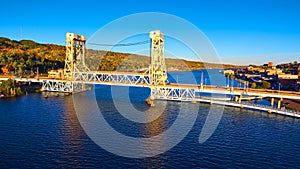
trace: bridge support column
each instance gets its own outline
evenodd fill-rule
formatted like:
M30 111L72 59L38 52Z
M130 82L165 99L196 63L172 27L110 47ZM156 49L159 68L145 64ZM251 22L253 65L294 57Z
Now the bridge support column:
M272 108L274 105L274 98L271 98L271 103L270 104Z
M239 103L241 103L242 97L242 95L240 95L239 98Z
M234 96L234 101L237 102L238 102L238 96Z
M281 104L282 98L278 100L277 108L280 109L281 108Z

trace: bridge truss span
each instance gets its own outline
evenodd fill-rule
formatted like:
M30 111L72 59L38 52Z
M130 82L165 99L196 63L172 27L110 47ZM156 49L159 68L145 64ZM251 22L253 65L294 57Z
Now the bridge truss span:
M126 85L127 86L144 87L148 87L150 84L149 75L147 74L132 73L120 72L73 72L73 83L97 84L117 85L122 86Z
M72 82L68 81L60 80L43 80L42 86L42 90L44 91L48 91L63 92L72 92L73 90L73 86Z
M163 100L169 100L186 101L194 101L196 96L196 92L195 89L191 88L170 87L167 86L158 86L154 87L151 87L151 96L155 97L154 98L154 99Z

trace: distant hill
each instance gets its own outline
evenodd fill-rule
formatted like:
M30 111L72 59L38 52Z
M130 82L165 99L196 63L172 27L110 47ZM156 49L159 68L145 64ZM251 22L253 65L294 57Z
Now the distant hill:
M150 57L148 56L134 54L114 52L108 51L109 52L104 51L94 50L87 50L86 55L86 62L92 70L109 70L132 71L136 71L144 69L149 67L150 61ZM191 61L180 59L167 58L165 59L167 70L170 71L185 71L190 70L209 69L232 68L243 68L246 66L241 66L226 64L221 64L202 62ZM99 64L97 64L100 63L100 67Z
M29 40L22 40L18 41L9 39L4 37L0 37L0 72L14 72L18 74L26 73L29 74L35 72L39 67L39 72L46 72L51 69L64 68L65 52L65 46L52 44L42 44ZM87 49L86 54L86 62L92 70L107 70L134 71L148 68L150 61L150 56L145 56L133 54L116 52ZM189 61L180 59L172 59L166 58L166 64L168 71L181 71L208 68L235 68L240 66L209 63Z

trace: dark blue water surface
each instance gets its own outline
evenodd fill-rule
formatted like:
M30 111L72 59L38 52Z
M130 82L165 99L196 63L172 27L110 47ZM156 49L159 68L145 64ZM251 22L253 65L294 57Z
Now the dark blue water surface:
M156 120L148 124L142 124L131 122L120 115L114 107L109 86L96 86L97 102L109 124L118 131L133 137L149 137L160 133L170 127L178 115L178 111L181 104L190 104L190 106L199 108L197 119L191 131L180 143L170 150L162 154L152 157L140 159L135 159L118 156L106 151L94 143L84 132L77 118L74 108L72 96L65 96L44 98L42 94L34 94L6 100L0 100L0 168L121 168L237 168L298 168L300 164L300 120L256 111L226 107L219 125L211 137L201 145L198 141L200 133L210 108L210 104L195 104L175 102L166 102L167 106L166 111ZM142 111L149 109L144 100L149 96L149 89L141 88L129 88L130 100L134 107Z

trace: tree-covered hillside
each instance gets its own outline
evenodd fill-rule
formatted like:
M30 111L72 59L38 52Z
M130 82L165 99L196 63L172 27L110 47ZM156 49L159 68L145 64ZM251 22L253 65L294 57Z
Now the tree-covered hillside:
M29 74L36 71L38 67L40 72L45 72L50 69L55 68L63 67L63 63L65 56L65 47L63 46L51 44L39 44L33 41L29 40L23 40L19 41L11 40L7 38L0 37L0 67L3 73L9 73L14 72L15 74L19 74L24 73Z
M30 40L25 40L17 41L2 37L0 37L0 73L8 73L18 75L34 75L39 69L39 73L44 73L52 69L64 68L65 52L65 46L52 44L40 44ZM125 53L87 49L86 54L86 62L90 69L94 71L98 70L105 71L112 71L116 70L123 71L139 71L149 67L150 61L150 57L140 55ZM233 65L223 65L211 63L197 62L178 59L172 59L166 58L166 64L168 71L180 71L193 70L205 68L218 68L225 67L223 68L237 67Z

